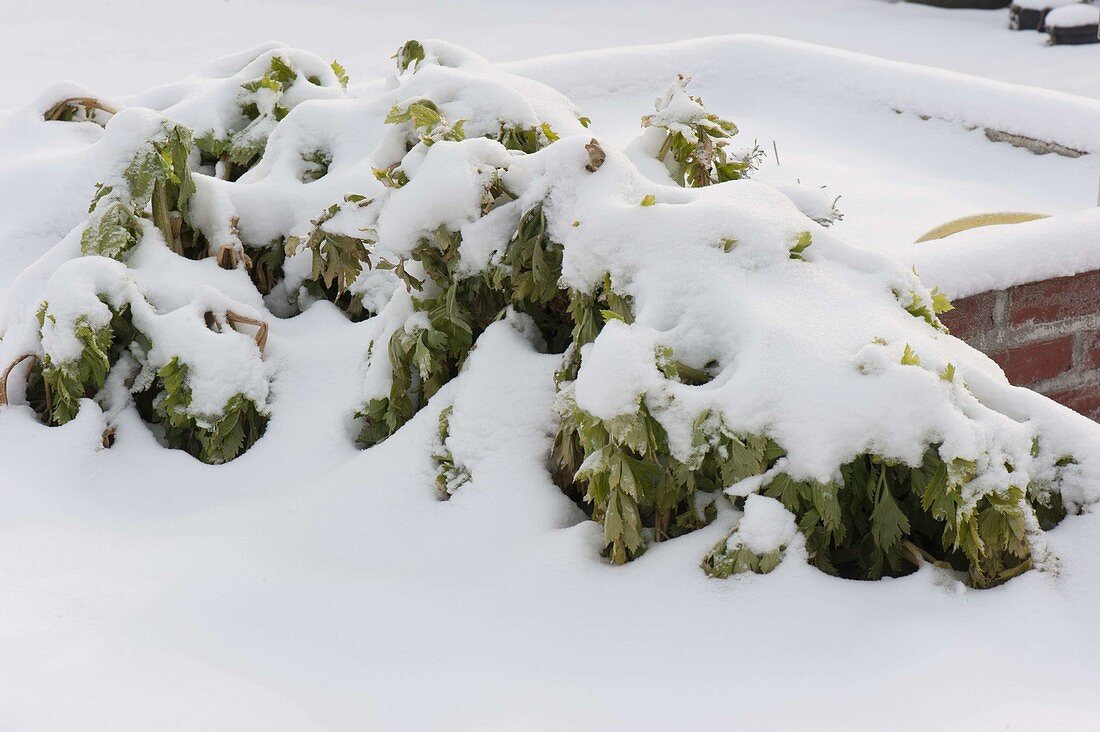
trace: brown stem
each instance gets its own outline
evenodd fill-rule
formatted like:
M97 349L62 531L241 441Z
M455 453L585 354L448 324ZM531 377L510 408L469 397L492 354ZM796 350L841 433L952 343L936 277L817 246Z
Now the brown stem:
M255 340L262 356L265 350L268 334L268 324L264 321L248 317L229 311L226 314L226 319L231 326L244 325L249 325L257 327L257 331L255 334Z
M908 539L901 540L901 546L906 556L913 564L919 568L926 562L933 565L944 569L953 570L949 563L938 559L926 550L918 546Z
M0 406L4 406L8 404L7 383L9 376L15 367L23 361L29 358L36 359L35 355L31 353L27 353L18 357L10 364L6 368L0 376Z
M180 242L180 251L183 251L182 229L183 223L182 216L177 213L179 212L171 212L170 217L172 236L171 243Z
M57 102L44 114L45 121L57 121L64 113L67 106L74 105L80 105L88 109L100 110L108 114L113 115L117 113L117 110L99 100L89 97L70 97Z
M918 569L922 567L925 562L925 552L910 541L908 540L901 540L901 547L907 559L915 565Z
M217 263L220 268L229 270L236 269L239 259L237 251L232 245L223 245L218 251L216 258Z

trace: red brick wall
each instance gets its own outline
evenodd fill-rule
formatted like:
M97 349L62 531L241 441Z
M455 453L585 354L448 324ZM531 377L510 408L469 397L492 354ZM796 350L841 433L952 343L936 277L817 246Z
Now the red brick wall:
M1011 383L1031 388L1100 422L1100 270L1072 276L1029 283L1004 290L983 293L954 301L955 309L940 317L953 334L986 353L1003 368Z

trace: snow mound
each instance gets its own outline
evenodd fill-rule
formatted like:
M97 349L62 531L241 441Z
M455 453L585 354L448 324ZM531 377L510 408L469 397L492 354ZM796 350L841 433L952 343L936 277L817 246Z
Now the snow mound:
M1100 24L1100 8L1093 5L1075 4L1056 8L1047 13L1045 24L1048 28L1068 28Z
M736 533L745 546L754 553L763 554L783 548L796 536L797 530L794 518L779 501L758 495L751 495L746 500L744 513L738 525Z

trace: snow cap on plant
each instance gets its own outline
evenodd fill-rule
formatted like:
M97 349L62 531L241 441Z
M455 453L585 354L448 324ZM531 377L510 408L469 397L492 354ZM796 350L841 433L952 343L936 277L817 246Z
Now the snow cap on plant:
M400 139L408 148L417 143L443 139L458 140L467 137L489 137L513 150L533 152L564 136L584 133L580 111L567 98L543 84L499 70L480 56L442 41L409 41L396 55L399 71L389 82L393 89L386 98L393 101L388 118L396 126L389 134L389 140ZM383 170L399 162L406 149L399 149L398 153L377 160L377 167ZM393 143L384 141L379 150L393 150Z
M758 166L763 153L755 144L749 151L733 153L728 149L731 139L740 132L735 124L707 111L700 98L687 93L686 88L690 80L689 76L679 75L676 82L655 102L656 112L642 118L642 127L663 131L663 136L654 135L654 141L660 140L655 156L666 166L676 182L684 186L697 187L749 177Z

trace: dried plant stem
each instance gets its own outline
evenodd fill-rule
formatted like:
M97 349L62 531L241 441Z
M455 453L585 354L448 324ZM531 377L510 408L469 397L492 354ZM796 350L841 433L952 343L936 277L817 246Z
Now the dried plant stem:
M58 121L64 113L67 107L71 105L80 105L88 109L93 109L102 111L108 114L113 115L117 113L116 109L95 98L89 97L71 97L59 101L52 106L43 116L46 121Z
M18 357L10 364L6 368L0 376L0 406L4 406L8 404L7 383L9 377L14 368L26 359L36 359L35 354L27 353Z
M255 340L262 356L266 347L268 332L268 324L264 321L252 318L229 311L226 314L226 319L231 326L248 325L258 327L255 336Z

